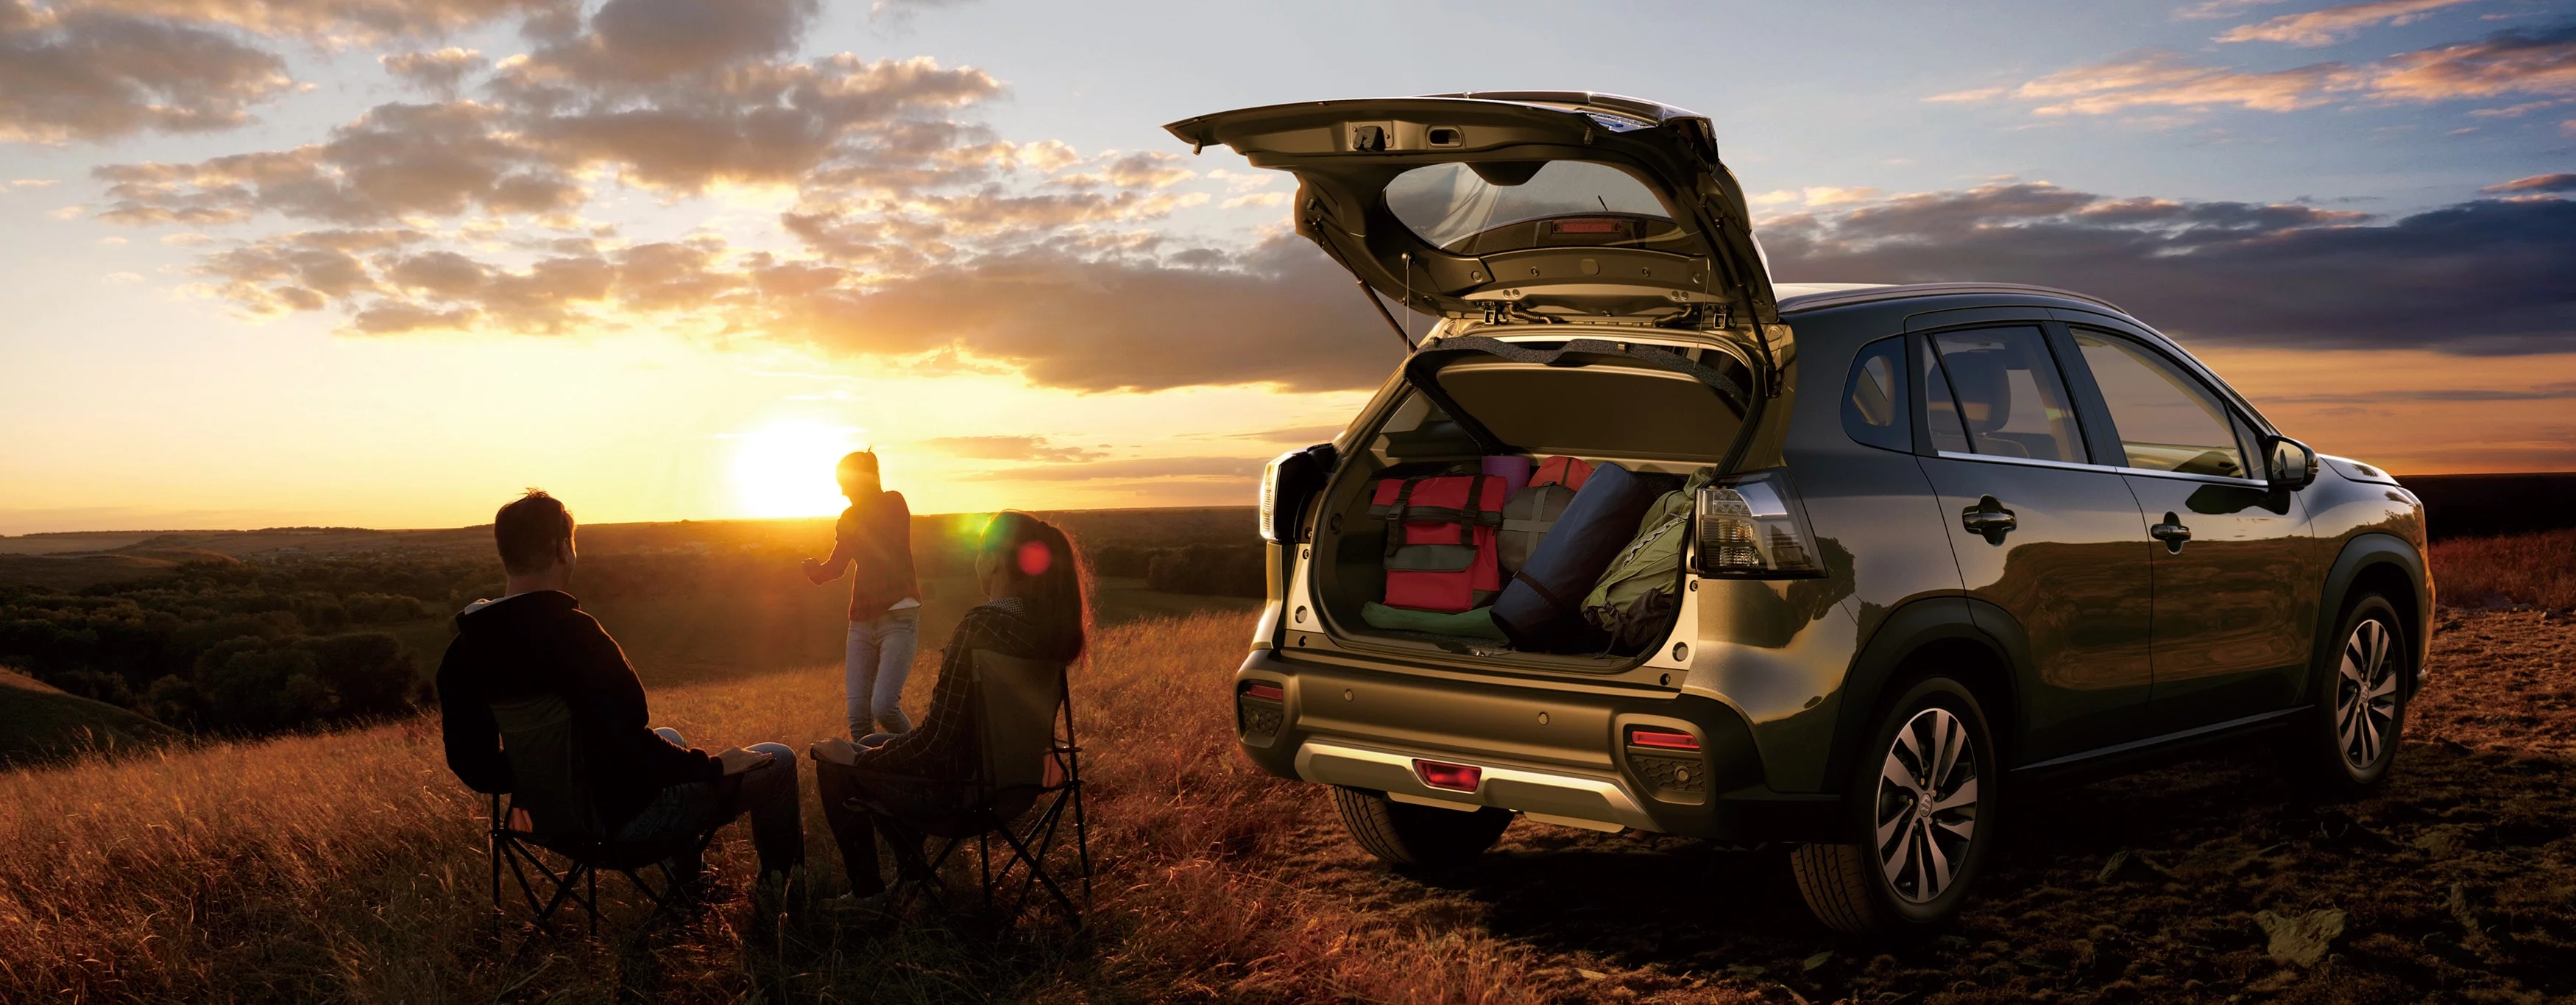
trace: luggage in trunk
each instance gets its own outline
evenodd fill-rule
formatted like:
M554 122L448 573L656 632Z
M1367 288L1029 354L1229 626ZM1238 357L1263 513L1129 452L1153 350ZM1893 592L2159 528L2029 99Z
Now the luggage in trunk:
M1561 517L1592 470L1590 464L1579 459L1561 456L1548 458L1530 477L1527 486L1510 495L1497 536L1498 562L1506 576L1522 568L1548 532Z
M1494 602L1493 620L1519 650L1561 652L1601 648L1609 638L1583 618L1581 603L1620 552L1636 535L1643 516L1665 487L1643 479L1614 462L1598 465L1557 521Z
M1491 602L1502 586L1494 539L1505 500L1503 479L1477 474L1381 479L1374 487L1368 514L1388 522L1383 563L1386 571L1385 603L1392 607L1447 613L1465 612Z

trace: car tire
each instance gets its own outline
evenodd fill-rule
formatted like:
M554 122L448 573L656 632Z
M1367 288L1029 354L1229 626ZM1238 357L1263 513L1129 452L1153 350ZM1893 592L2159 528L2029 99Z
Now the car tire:
M1797 888L1814 916L1834 930L1861 936L1895 936L1928 930L1956 916L1996 839L2000 772L1992 733L1980 703L1966 685L1935 675L1907 687L1879 718L1855 766L1844 826L1852 841L1801 845L1790 854Z
M1489 807L1470 812L1396 802L1380 792L1336 786L1333 797L1343 820L1354 840L1373 855L1393 867L1424 872L1448 871L1469 863L1491 848L1516 816L1511 811Z
M2362 797L2386 778L2399 751L2413 654L2394 605L2382 595L2367 592L2353 601L2339 620L2334 643L2315 670L2311 709L2296 719L2284 743L2283 760L2295 787L2304 797L2331 801Z

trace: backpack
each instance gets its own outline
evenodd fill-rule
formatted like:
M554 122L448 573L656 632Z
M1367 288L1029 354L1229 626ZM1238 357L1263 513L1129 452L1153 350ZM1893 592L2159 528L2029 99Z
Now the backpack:
M1425 611L1462 612L1491 603L1503 585L1496 559L1495 533L1502 520L1504 481L1498 477L1476 474L1381 479L1374 486L1369 515L1388 521L1384 561L1387 606Z
M1697 491L1713 479L1714 469L1704 468L1692 474L1681 489L1666 493L1647 508L1634 537L1616 556L1581 603L1585 620L1609 635L1613 651L1634 653L1657 640L1650 636L1661 629L1678 606L1681 564Z
M1497 536L1499 564L1505 573L1518 571L1561 516L1592 472L1592 466L1578 458L1550 457L1529 477L1527 486L1513 493L1507 501Z

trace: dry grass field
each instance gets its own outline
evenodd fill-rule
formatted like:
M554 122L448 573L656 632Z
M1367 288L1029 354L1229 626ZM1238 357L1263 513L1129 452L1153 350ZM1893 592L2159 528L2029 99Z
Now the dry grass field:
M1485 864L1434 883L1386 873L1344 838L1322 792L1255 773L1233 749L1225 684L1249 637L1243 614L1137 620L1105 629L1075 684L1087 747L1099 890L1088 932L1039 927L999 944L919 914L906 926L841 921L744 890L752 853L738 827L719 842L717 903L690 924L630 939L641 905L623 902L600 938L541 938L516 960L519 932L491 930L480 802L443 770L434 716L360 729L0 773L0 1001L1422 1001L2051 1001L2544 1002L2576 997L2576 629L2565 612L2532 609L2556 559L2531 544L2480 551L2444 545L2435 558L2446 602L2470 603L2479 582L2522 610L2445 610L2429 687L2412 711L2398 775L2380 796L2339 807L2297 803L2258 751L2229 753L2016 806L1997 870L1951 932L1911 946L1869 946L1838 939L1804 916L1777 849L1727 852L1686 840L1517 824ZM822 667L719 679L684 671L652 694L657 716L703 745L820 738L836 728L837 669ZM2313 964L2276 959L2261 919L2339 912L2343 927ZM807 782L813 892L845 888ZM935 647L926 646L913 701L926 697Z

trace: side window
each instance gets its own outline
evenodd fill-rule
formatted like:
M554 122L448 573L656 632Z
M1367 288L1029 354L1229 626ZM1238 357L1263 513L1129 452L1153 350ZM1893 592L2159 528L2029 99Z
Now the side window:
M2126 338L2076 328L2073 337L2102 394L2124 450L2126 466L2145 470L2239 477L2251 477L2235 425L2215 394L2174 363Z
M1939 333L1931 337L1957 413L1974 454L2080 463L2087 459L2066 391L2042 332L2036 327L2018 326Z
M1904 343L1900 336L1875 341L1860 350L1848 381L1842 407L1843 421L1848 434L1858 443L1890 450L1911 452L1910 411L1905 395L1904 366Z

